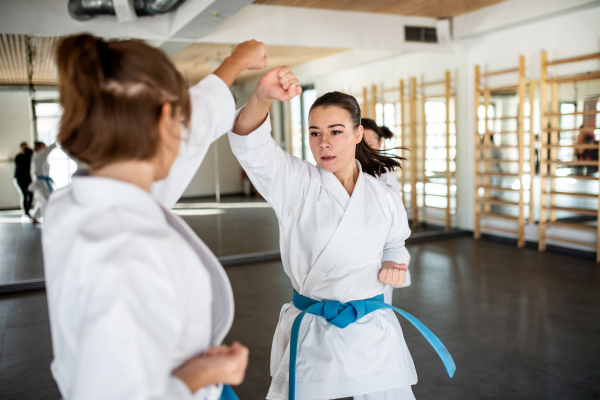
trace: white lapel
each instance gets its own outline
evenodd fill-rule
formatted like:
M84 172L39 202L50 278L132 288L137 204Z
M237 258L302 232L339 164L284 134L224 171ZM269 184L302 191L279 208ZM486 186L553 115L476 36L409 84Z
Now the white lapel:
M315 287L332 265L334 265L340 251L343 247L348 232L352 232L355 223L363 207L365 192L365 178L361 168L360 163L356 161L359 172L359 175L352 196L349 196L347 192L339 181L333 174L320 169L322 180L326 190L346 209L337 228L327 244L312 266L300 290L300 294L310 297Z
M168 222L192 247L199 257L203 264L207 269L211 277L212 297L211 301L212 311L212 326L211 345L216 346L220 345L232 326L234 314L234 300L231 286L228 278L223 268L216 257L205 244L197 236L185 222L178 216L170 212L161 206L166 216Z

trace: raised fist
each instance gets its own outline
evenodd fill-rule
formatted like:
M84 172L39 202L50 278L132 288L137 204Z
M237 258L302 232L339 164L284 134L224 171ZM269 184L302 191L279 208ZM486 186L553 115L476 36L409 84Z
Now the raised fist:
M261 69L267 67L267 52L264 43L254 40L251 40L238 44L235 48L231 56L231 58L239 61L246 69L253 70Z

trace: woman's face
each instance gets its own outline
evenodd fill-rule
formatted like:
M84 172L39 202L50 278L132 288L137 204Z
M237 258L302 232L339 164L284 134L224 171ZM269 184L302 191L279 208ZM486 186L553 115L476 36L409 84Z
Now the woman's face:
M327 107L318 107L312 110L309 115L309 142L312 153L318 165L323 169L329 172L336 173L350 168L354 168L356 145L362 140L363 134L363 127L354 128L351 118L350 113L341 107L333 106Z
M381 150L381 148L383 141L376 132L370 129L364 129L364 134L366 143L373 149L376 150Z

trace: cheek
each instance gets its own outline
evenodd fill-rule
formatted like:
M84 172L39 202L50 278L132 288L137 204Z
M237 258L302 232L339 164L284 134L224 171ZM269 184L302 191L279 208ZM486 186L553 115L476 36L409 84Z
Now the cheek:
M350 136L346 136L344 139L343 143L340 143L341 146L343 146L343 150L342 150L346 158L353 159L355 156L355 146L356 148L355 138Z

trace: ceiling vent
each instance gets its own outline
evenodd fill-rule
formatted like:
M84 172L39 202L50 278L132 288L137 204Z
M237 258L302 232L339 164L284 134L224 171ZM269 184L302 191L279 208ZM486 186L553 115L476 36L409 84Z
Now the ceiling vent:
M175 10L184 0L69 0L68 5L68 10L72 18L81 21L87 21L97 16L108 15L117 16L120 22L133 22L137 17L146 16L151 16L159 14L164 14ZM123 18L119 18L122 13Z
M405 26L405 42L410 42L437 43L438 41L437 32L435 27L425 27L409 26Z

